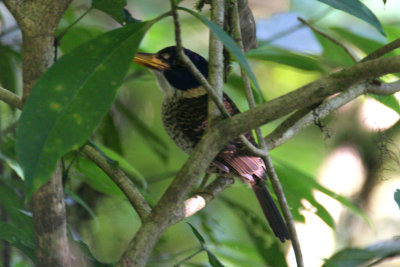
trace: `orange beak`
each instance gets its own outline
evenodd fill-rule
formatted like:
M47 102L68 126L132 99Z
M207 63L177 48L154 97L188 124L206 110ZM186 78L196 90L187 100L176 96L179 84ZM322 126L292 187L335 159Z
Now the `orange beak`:
M138 52L135 56L133 60L136 64L149 68L162 71L163 70L165 70L170 69L170 65L157 57L157 54Z

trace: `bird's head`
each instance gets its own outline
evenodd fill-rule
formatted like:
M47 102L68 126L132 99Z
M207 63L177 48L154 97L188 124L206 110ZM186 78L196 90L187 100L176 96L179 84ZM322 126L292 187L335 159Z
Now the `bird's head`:
M200 85L196 78L191 73L189 69L185 67L183 63L179 60L176 46L171 46L163 49L154 54L138 52L134 58L134 62L140 65L148 68L163 75L170 85L179 90L185 91L199 87ZM188 49L184 49L185 53L203 75L207 78L208 74L208 62L200 55Z

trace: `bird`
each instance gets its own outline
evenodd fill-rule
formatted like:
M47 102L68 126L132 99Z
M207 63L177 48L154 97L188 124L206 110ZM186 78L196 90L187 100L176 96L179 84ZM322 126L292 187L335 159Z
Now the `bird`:
M167 133L177 146L185 152L190 154L205 132L207 126L208 106L208 94L186 66L179 58L177 46L169 46L155 53L137 52L133 60L137 64L150 69L153 73L163 93L162 110L162 123ZM265 163L261 158L252 154L238 137L223 148L212 162L212 167L223 173L230 173L240 177L251 187L272 230L276 237L282 242L290 239L287 227L274 201L265 184L267 177L265 173ZM200 55L188 49L183 48L185 55L189 58L204 77L208 78L208 61ZM231 116L241 112L227 94L223 93L223 104ZM251 143L255 144L254 136L249 132L244 135Z

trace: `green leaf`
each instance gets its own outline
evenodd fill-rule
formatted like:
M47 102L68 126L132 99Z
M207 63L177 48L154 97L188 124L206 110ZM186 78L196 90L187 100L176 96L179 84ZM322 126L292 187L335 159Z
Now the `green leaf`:
M87 183L91 187L96 190L107 195L115 196L124 198L125 196L119 188L100 168L95 164L91 161L84 157L80 157L74 166L80 172L75 175L71 173L71 177L81 180Z
M292 212L296 221L303 216L299 212L300 209L305 208L301 206L301 199L305 199L317 209L316 213L326 224L332 228L334 228L334 221L329 213L315 198L313 194L313 190L317 190L331 197L339 202L353 212L361 217L368 223L368 219L364 213L348 199L335 193L321 185L310 176L291 164L274 157L273 159L277 172L286 194L290 207L292 207ZM301 183L297 182L301 179Z
M156 155L160 157L162 161L166 162L168 159L168 147L164 140L155 132L149 127L127 107L120 101L116 100L115 104L117 108L129 121L135 129L140 135L144 137L145 143L154 151Z
M224 266L218 259L214 254L207 250L206 250L209 262L212 267L224 267Z
M213 22L209 20L204 16L191 10L182 7L178 7L178 9L183 10L191 14L205 24L209 28L213 35L214 35L223 43L226 48L233 56L238 62L250 79L254 87L259 91L261 90L258 84L257 80L248 63L241 49L237 46L235 42L226 32Z
M334 27L329 29L341 37L344 41L348 42L357 47L366 54L368 54L374 51L383 45L384 45L384 43L359 35L344 28L343 28Z
M395 193L394 194L394 199L397 204L400 210L400 189L396 189Z
M400 240L398 237L389 240L383 241L370 245L364 249L356 248L347 248L340 251L336 253L329 259L325 263L322 267L342 267L365 266L371 266L376 264L371 264L374 262L380 261L386 258L391 258L397 255L400 255Z
M121 24L129 22L136 21L132 17L128 10L127 11L124 7L126 6L126 0L92 0L92 7L96 9L100 10L111 16L112 18Z
M324 267L350 267L363 265L368 262L375 257L375 254L371 252L360 249L348 249L341 251L332 256L329 260L327 260L323 266Z
M374 27L385 37L385 33L378 19L377 18L369 8L360 1L358 0L317 0L328 5L336 9L338 9L350 14L361 19L368 23Z
M376 100L386 106L390 108L399 114L400 114L400 105L398 101L394 95L382 95L368 94L368 96Z
M190 227L193 233L196 237L202 246L205 244L205 241L203 237L202 236L192 224L188 223L187 223Z
M49 180L59 158L68 151L77 148L84 143L110 107L115 95L116 90L122 82L132 59L146 31L156 20L140 23L132 23L122 28L111 31L75 49L70 53L64 56L51 67L36 83L25 105L21 116L17 133L16 151L26 179L28 199L39 187Z
M314 34L323 49L322 62L326 64L325 65L331 69L342 68L346 66L350 66L354 65L354 63L350 56L344 51L342 47L341 47L324 37L319 34L315 33Z
M282 64L304 70L311 71L317 71L324 72L324 69L316 58L311 56L304 55L288 51L274 47L270 46L263 46L256 49L251 50L245 55L249 58L259 60L270 61Z
M221 199L237 214L239 219L243 222L248 235L253 244L253 252L257 252L259 256L264 262L264 266L280 266L284 267L287 266L284 253L281 250L277 240L268 225L265 219L261 217L253 211L249 209L241 203L234 201L222 196ZM251 259L247 255L248 260ZM240 250L242 251L242 247Z
M27 235L22 231L18 228L11 224L0 221L0 239L8 242L13 246L19 249L27 256L31 259L34 260L35 256L34 251L34 244L33 235L31 236Z
M141 187L145 189L147 187L147 183L145 177L124 158L120 155L112 150L104 146L99 145L99 148L104 152L106 156L118 162L119 167L123 169L130 177L134 177L132 179L135 184L141 183Z
M104 29L99 27L93 26L86 26L88 25L83 26L75 25L71 28L69 28L65 35L64 35L60 41L60 48L63 52L63 54L66 54L70 52L75 48L82 44L91 40L99 36L104 33Z
M15 92L16 88L17 79L16 74L16 66L20 61L20 55L10 47L0 44L0 85L13 92Z
M33 238L34 234L32 217L28 212L24 210L24 200L22 196L16 192L15 188L19 188L19 184L11 186L7 183L11 182L11 181L6 179L2 179L0 185L0 205L5 211L8 217L8 222L17 228L20 234L24 236L26 241L28 245L32 248L34 247L33 242ZM21 183L23 182L19 180L15 180L12 182L17 182Z
M72 191L67 188L65 188L65 194L70 197L85 209L93 219L96 219L96 216L92 209L88 206L84 200Z

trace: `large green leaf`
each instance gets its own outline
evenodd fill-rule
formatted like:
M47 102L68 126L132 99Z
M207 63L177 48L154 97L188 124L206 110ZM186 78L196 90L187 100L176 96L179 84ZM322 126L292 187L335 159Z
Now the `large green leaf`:
M213 22L209 20L204 16L191 10L181 7L177 8L187 12L191 14L205 24L209 28L213 35L214 35L223 43L226 48L233 56L238 62L250 79L253 85L259 91L261 91L255 76L250 67L241 49L237 46L235 42L226 32Z
M245 55L248 57L254 59L268 61L276 62L282 64L300 69L311 71L317 71L324 72L324 69L316 58L311 56L308 56L292 52L270 46L263 46L256 49L251 50Z
M358 0L317 0L331 6L332 7L343 11L361 19L368 23L377 29L381 34L385 36L385 33L379 21L372 11L360 1Z
M335 227L334 220L328 211L314 198L313 190L317 190L331 197L339 202L353 212L362 217L367 223L368 220L365 214L356 206L352 202L346 198L337 194L321 185L309 175L291 164L274 157L274 165L284 189L290 206L292 209L292 213L295 220L303 221L302 215L298 211L303 208L301 202L302 199L306 199L310 203L316 208L316 215L322 219L327 225L333 228Z
M27 235L17 227L11 224L0 221L0 239L8 242L13 246L19 249L27 256L31 259L34 260L35 257L34 252L34 244L33 235L31 236Z
M326 260L326 261L323 267L342 267L365 266L379 266L374 264L383 260L386 258L388 259L400 255L400 240L398 237L390 240L384 241L374 244L362 249L358 248L348 248L341 250L333 255L330 259Z
M132 23L122 28L108 32L77 48L57 61L36 83L24 107L20 120L17 135L16 151L25 175L27 186L27 197L29 198L33 192L46 182L55 168L57 160L69 150L77 148L84 143L102 118L106 113L114 99L116 90L122 82L132 59L146 31L155 21L139 23Z

